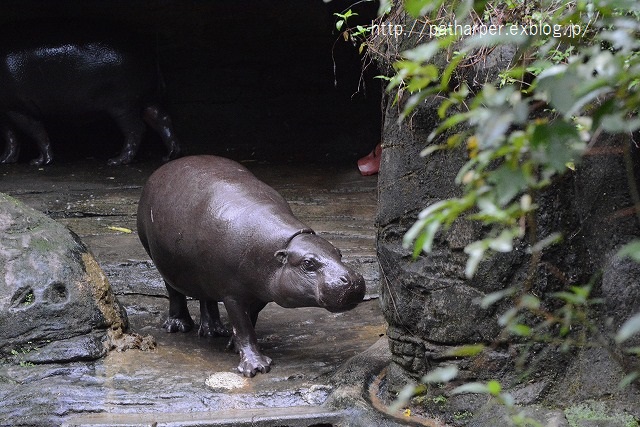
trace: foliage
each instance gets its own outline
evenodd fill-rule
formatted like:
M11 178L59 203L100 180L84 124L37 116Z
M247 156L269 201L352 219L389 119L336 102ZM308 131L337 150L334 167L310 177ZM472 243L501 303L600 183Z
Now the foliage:
M600 0L570 2L543 0L536 3L537 9L533 10L520 1L460 2L453 11L446 9L442 0L406 0L405 11L430 24L430 39L403 53L394 64L395 74L389 79L387 90L396 92L396 101L403 102L401 120L406 119L428 97L438 96L444 100L437 111L442 123L429 136L430 142L445 140L440 144L431 144L421 154L426 157L442 149L463 148L469 157L455 179L462 188L461 196L436 202L426 207L404 237L404 247L413 247L414 256L431 251L438 234L459 220L480 221L487 231L483 238L466 246L467 262L465 273L471 279L484 257L497 252L510 252L527 234L532 264L538 263L543 249L563 239L559 233L537 237L534 216L537 194L558 176L577 167L586 150L594 145L602 133L630 133L640 129L640 94L639 15L637 2ZM529 285L525 283L487 296L482 303L486 307L506 297L512 297L515 303L498 321L508 335L544 342L560 342L564 348L587 343L586 339L568 339L569 331L578 326L578 330L595 331L588 315L589 307L598 302L589 296L593 285L576 286L550 296L557 300L559 308L551 311L543 309L540 298L530 292ZM505 46L517 47L516 57L509 69L502 70L494 82L486 84L475 93L460 79L453 79L460 69L490 50ZM617 343L621 344L640 331L640 314L628 320L617 334ZM640 242L625 246L620 254L640 261ZM440 52L446 52L451 60L441 68L433 61ZM624 381L635 381L640 374L634 370ZM443 15L452 22L465 24L444 25ZM501 16L503 21L496 23L495 16ZM640 205L640 198L636 193L635 202Z
M470 278L487 252L507 252L512 250L514 240L524 237L526 218L535 208L535 194L549 184L555 176L575 167L587 148L595 143L601 132L630 132L640 129L640 119L637 114L640 97L637 84L640 79L640 58L637 53L640 43L633 35L640 30L640 22L631 18L635 5L621 0L613 7L610 1L580 2L541 1L536 23L529 17L522 27L504 24L504 34L485 35L479 34L466 38L450 30L446 37L438 37L403 53L403 59L395 63L396 73L389 82L388 90L400 88L410 94L404 105L402 118L406 118L426 98L437 94L445 99L438 111L442 122L430 137L431 142L444 133L448 135L445 144L429 146L422 154L427 156L440 149L465 146L470 157L455 180L463 187L463 196L442 201L426 208L404 238L405 246L413 245L417 253L430 251L437 232L448 229L457 218L479 220L491 229L486 238L469 245L465 251L469 256L466 273ZM520 52L515 66L502 72L500 81L486 85L475 95L464 83L449 91L454 70L480 49L505 45L516 46ZM406 2L406 9L416 16L441 9L439 0L416 0ZM440 72L431 62L437 53L455 47L456 51L452 61ZM466 16L461 16L460 9L450 20L482 28L475 20L478 15L469 7ZM533 250L540 250L559 239L547 235ZM508 11L520 6L519 2L498 2L493 8L503 7ZM525 28L528 35L509 31ZM480 8L483 2L475 2L473 6ZM551 33L543 34L542 28L548 28ZM524 83L534 77L533 84Z
M460 196L436 202L424 208L403 239L404 247L413 248L414 256L431 251L438 235L460 220L479 221L487 232L483 238L468 245L464 251L468 255L465 275L471 279L482 260L496 252L511 252L517 243L527 245L532 264L539 262L543 249L562 240L559 232L537 237L534 216L537 195L560 175L580 167L580 160L603 133L630 133L640 130L640 19L640 6L635 0L542 0L528 3L522 0L461 0L454 2L439 0L404 0L403 9L423 25L423 31L414 38L416 46L393 59L393 75L384 78L395 102L402 106L400 120L410 118L418 106L429 97L437 97L443 100L437 112L442 122L428 138L431 143L421 154L426 157L445 149L463 149L469 158L455 179L462 189ZM590 307L599 302L590 295L594 285L574 286L549 296L556 302L554 310L544 308L540 297L532 294L529 284L525 283L486 296L481 303L485 308L509 296L515 303L498 319L507 337L516 337L536 342L554 342L565 348L590 345L586 336L569 337L571 330L593 333L598 339L597 345L610 348L608 338L600 336L589 316ZM481 57L503 47L513 47L516 55L509 68L499 71L495 80L478 89L467 86L458 74ZM512 410L511 421L518 425L536 425L515 410L512 399L496 381L466 384L455 389L455 393L470 392L486 394ZM640 312L623 324L614 339L618 346L640 332ZM455 367L445 367L424 376L422 383L446 382L456 377ZM640 261L640 242L633 242L623 248L618 255ZM371 29L356 28L343 34L363 48L362 35L372 34ZM483 345L458 347L458 356L468 357L483 350ZM640 379L640 368L630 371L621 386ZM416 390L409 387L397 398L400 407ZM392 1L380 1L380 16L392 10ZM640 195L632 188L633 201L640 213ZM449 59L440 66L434 60L444 52ZM627 353L640 355L640 348L630 348ZM341 14L340 31L349 16Z

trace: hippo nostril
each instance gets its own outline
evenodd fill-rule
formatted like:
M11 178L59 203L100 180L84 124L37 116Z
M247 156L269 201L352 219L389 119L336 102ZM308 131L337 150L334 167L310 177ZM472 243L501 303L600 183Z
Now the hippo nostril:
M348 277L346 276L341 276L340 279L343 283L348 284L350 281Z

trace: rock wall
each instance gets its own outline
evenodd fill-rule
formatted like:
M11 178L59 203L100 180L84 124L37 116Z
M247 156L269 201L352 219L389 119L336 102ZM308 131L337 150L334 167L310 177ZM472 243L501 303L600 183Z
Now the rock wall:
M512 337L505 340L497 320L513 300L483 310L478 301L489 293L522 283L534 271L533 292L541 297L546 308L552 309L558 305L549 294L574 285L583 286L595 278L593 297L602 299L602 304L593 307L589 317L606 335L614 333L624 320L640 309L640 267L631 261L618 259L615 255L621 245L640 236L640 229L630 193L630 182L637 182L640 151L626 138L602 137L593 155L587 155L575 172L569 172L537 197L539 208L535 222L537 238L542 238L556 231L563 232L564 242L545 251L540 262L530 271L530 257L526 252L527 239L511 253L498 255L483 262L472 281L464 277L465 256L463 247L480 236L480 225L467 221L459 221L447 232L436 238L433 253L413 259L411 251L402 247L402 238L423 208L437 201L458 195L460 191L453 180L466 159L464 151L437 152L425 159L418 154L428 145L427 137L440 123L436 112L441 100L430 97L408 119L398 124L399 107L389 102L385 111L382 162L379 177L379 197L377 249L381 268L381 303L389 325L388 334L392 358L388 376L390 390L397 391L439 365L456 364L460 371L457 381L483 381L497 379L513 393L518 404L543 404L553 407L566 407L578 402L614 397L616 404L640 418L640 396L635 385L622 391L616 387L624 375L621 365L629 369L637 361L589 344L563 349L556 345L530 344ZM510 61L509 50L495 50L486 61L471 67L459 77L473 87L495 75L499 65ZM486 399L467 395L462 397L451 396L445 405L428 405L427 411L446 418L456 411L479 414ZM490 349L473 358L450 357L452 350L460 345L484 343ZM388 36L379 52L398 51L398 41ZM623 152L626 146L630 151L636 172L626 170ZM383 69L388 67L387 58L379 57ZM404 39L401 48L411 47L411 40ZM487 421L475 425L495 425L495 418ZM448 389L430 390L434 396ZM442 145L446 136L431 142ZM446 61L445 57L437 57L435 63ZM589 336L592 343L599 337Z

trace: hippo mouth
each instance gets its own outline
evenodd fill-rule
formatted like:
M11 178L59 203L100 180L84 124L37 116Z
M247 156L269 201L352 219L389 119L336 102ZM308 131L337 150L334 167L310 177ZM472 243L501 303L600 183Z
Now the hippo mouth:
M338 313L348 311L356 307L364 299L365 293L364 280L357 280L355 281L350 281L348 286L344 287L337 287L333 288L333 292L319 289L318 292L318 302L320 306L333 313Z

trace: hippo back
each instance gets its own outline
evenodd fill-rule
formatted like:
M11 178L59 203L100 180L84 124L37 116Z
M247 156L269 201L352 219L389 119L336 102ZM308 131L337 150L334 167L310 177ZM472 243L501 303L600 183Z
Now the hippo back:
M132 32L125 29L116 30L108 25L67 23L63 25L52 23L27 22L22 25L2 28L0 36L0 105L5 111L16 111L36 117L95 113L111 107L133 102L142 103L156 98L158 91L157 78L153 55L143 49L144 42Z

